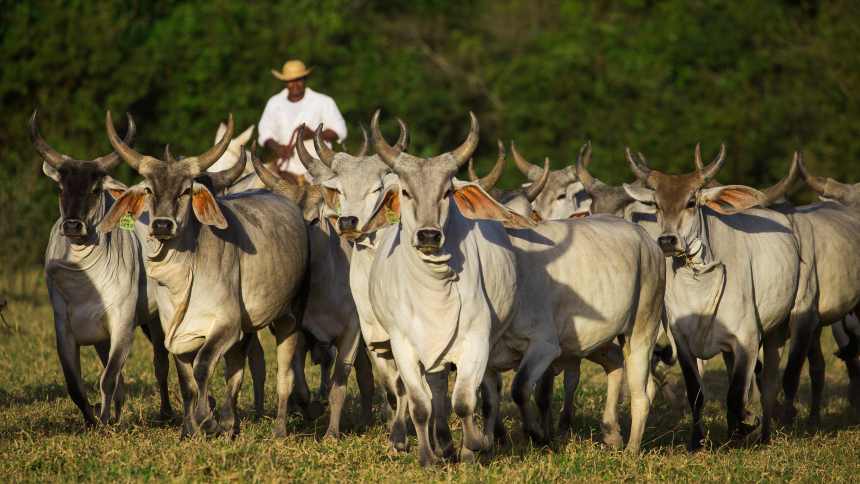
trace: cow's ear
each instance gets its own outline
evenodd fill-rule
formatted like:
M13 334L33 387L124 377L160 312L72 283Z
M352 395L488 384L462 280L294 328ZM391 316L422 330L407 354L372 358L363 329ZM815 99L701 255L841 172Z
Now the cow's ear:
M116 201L108 212L99 224L97 230L102 233L106 233L112 231L119 222L121 218L128 214L137 219L143 211L145 206L146 194L144 187L140 185L136 185L119 195Z
M507 228L528 228L533 227L534 223L501 204L488 195L477 183L468 183L458 187L454 190L453 197L461 214L470 219L482 219L499 221Z
M624 183L623 187L626 193L632 198L637 201L648 204L652 204L655 203L654 196L654 191L648 188L639 186L636 186L629 184Z
M120 198L128 189L126 185L122 183L108 175L104 175L102 182L102 186L103 190L107 191L115 200Z
M206 186L200 183L194 182L192 188L192 208L195 216L199 222L205 225L210 225L222 230L227 228L228 224L215 198Z
M388 188L383 199L370 219L361 230L362 233L367 234L371 233L385 226L399 222L400 216L400 191L398 186L395 185Z
M705 205L719 213L727 215L733 214L761 204L768 198L761 192L753 188L741 185L726 185L712 188L706 188L699 191L698 198L700 204Z
M59 183L60 181L60 176L58 170L51 166L47 163L43 161L42 168L43 173L50 178Z

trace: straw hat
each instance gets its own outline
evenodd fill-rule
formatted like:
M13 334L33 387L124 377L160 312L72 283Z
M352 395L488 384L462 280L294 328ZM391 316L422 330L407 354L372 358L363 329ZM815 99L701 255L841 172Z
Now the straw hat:
M289 81L305 77L310 74L312 69L307 68L303 62L299 60L288 60L283 66L280 72L273 69L271 71L274 76L283 81Z

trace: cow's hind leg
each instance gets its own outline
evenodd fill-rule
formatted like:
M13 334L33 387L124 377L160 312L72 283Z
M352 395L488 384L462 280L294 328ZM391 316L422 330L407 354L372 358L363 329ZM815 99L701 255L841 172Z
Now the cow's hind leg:
M681 368L685 384L687 397L691 410L691 424L690 439L688 445L688 450L695 451L701 448L704 444L704 431L703 424L701 420L701 414L704 403L704 395L702 391L701 376L699 372L699 365L697 360L692 354L685 341L676 339L676 346L678 353L678 361Z
M375 372L386 391L386 398L392 413L389 423L389 441L394 452L403 452L409 449L406 437L407 428L408 408L406 391L394 361L388 358L381 356L375 351L367 350L367 354L374 367Z
M809 425L816 428L820 425L820 417L823 399L826 365L821 346L821 334L823 328L819 327L813 336L810 345L808 357L809 365L809 373L811 388L811 402L808 420Z
M361 413L358 426L364 428L371 426L373 418L372 411L374 394L375 390L374 385L374 378L372 366L363 344L360 344L356 355L355 368L356 372L355 375L360 395Z
M581 359L571 359L570 366L564 369L564 401L559 421L559 432L564 435L568 435L572 432L574 413L575 415L575 397L580 379L580 373Z
M236 343L224 354L225 368L226 397L219 416L220 430L229 434L232 439L238 436L240 428L237 416L238 398L243 380L246 357L251 345L256 338L254 333L246 334L242 341Z
M538 423L538 417L529 404L529 398L536 384L543 376L551 364L561 353L559 346L548 342L532 342L525 353L512 383L511 392L513 400L518 406L522 415L524 430L534 442L540 445L545 445L552 436L544 434Z
M156 380L159 388L160 400L160 406L159 419L163 421L167 421L173 418L174 412L170 401L168 379L169 381L169 353L165 347L164 342L164 333L159 321L150 321L145 327L145 333L153 346L153 364Z
M487 444L491 444L495 442L499 443L503 443L507 442L507 433L503 422L500 413L501 379L498 372L488 368L484 376L481 386L482 402L482 415L484 419L484 433Z
M334 364L335 368L333 380L329 388L328 399L330 412L329 425L324 438L338 439L340 432L340 423L342 416L342 412L346 397L348 380L351 371L361 342L359 327L357 323L349 325L336 341L337 353Z
M789 325L790 331L789 353L783 376L783 385L784 399L782 415L783 424L790 425L794 420L797 413L795 401L798 390L800 377L803 369L803 365L809 354L811 342L817 330L817 318L810 313L794 316L793 314Z
M747 409L749 390L753 380L756 364L756 352L737 344L731 353L723 353L729 375L729 386L726 403L727 409L727 425L730 438L743 437L754 431L757 426L755 422L751 424L746 422L748 416Z
M781 333L781 329L778 328L764 336L763 342L764 358L761 375L762 411L763 415L762 420L761 442L766 444L770 442L772 421L776 405L777 395L779 388L779 364L780 356L779 351L784 341L784 337Z
M610 342L588 356L590 360L602 366L607 376L606 400L602 417L601 427L603 436L603 442L610 447L619 449L624 445L617 413L618 404L620 399L622 384L624 380L624 357L621 349L615 342ZM652 395L648 393L649 401L651 401Z
M265 401L265 390L266 372L265 357L259 337L258 333L249 334L250 340L247 352L247 358L253 386L253 391L255 415L256 420L264 418Z
M100 419L103 424L111 423L111 403L114 403L114 422L119 420L125 397L125 390L122 375L122 370L130 352L134 336L134 326L130 324L122 328L114 328L111 334L111 339L106 359L102 361L104 366L100 382L102 405Z
M449 371L447 368L442 371L426 374L426 378L431 391L432 405L432 430L434 449L437 456L444 459L451 459L455 454L451 432L448 425L448 421L450 414L450 400L448 396L448 389Z
M293 365L300 335L290 320L283 320L273 324L273 330L275 334L277 347L277 392L278 396L277 413L274 428L275 437L286 437L286 424L288 412L288 400L293 391L295 380L295 369Z

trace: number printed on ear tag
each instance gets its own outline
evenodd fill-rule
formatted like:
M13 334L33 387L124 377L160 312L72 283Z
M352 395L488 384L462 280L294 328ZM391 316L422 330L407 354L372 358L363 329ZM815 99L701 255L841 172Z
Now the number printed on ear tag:
M135 226L135 220L128 211L125 215L123 215L118 224L119 228L123 230L129 231L133 231Z

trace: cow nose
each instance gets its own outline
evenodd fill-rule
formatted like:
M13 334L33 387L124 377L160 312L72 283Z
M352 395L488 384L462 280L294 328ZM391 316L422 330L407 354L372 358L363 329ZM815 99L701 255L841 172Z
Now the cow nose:
M440 247L442 240L442 233L437 229L419 229L416 234L418 243L421 246Z
M677 237L673 235L663 235L658 238L658 244L664 251L669 250L674 251L676 247L677 241Z
M152 224L152 232L154 236L159 237L171 236L174 234L175 222L169 219L162 218L158 218L153 220Z
M341 232L349 232L357 230L358 218L353 216L338 217L338 227Z
M69 236L82 236L86 234L85 227L84 223L77 219L68 219L63 222L62 227L64 235Z

